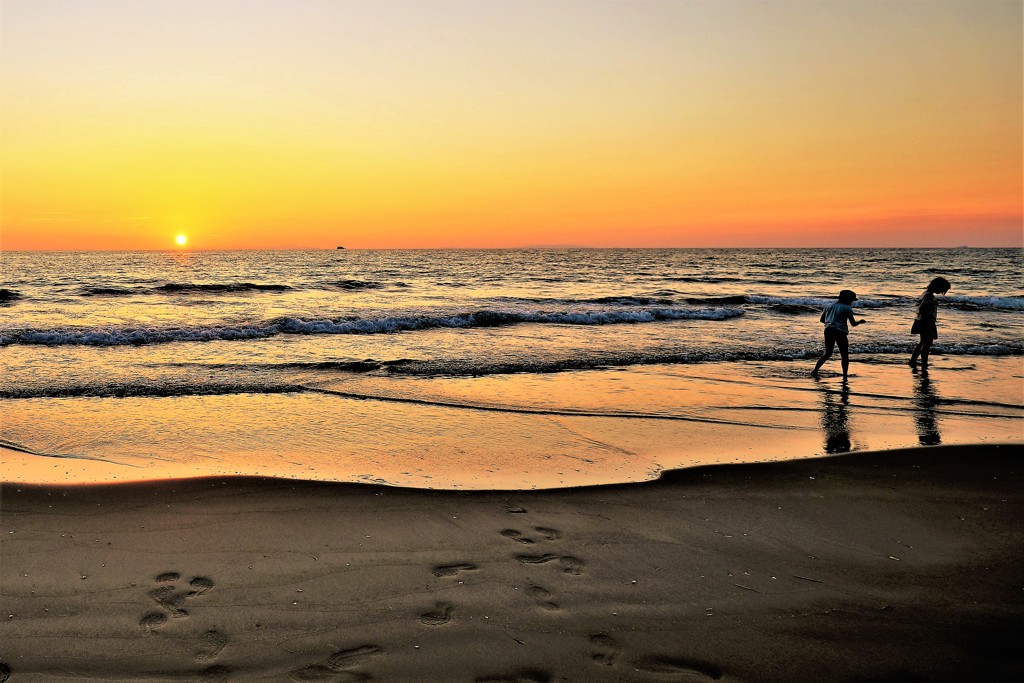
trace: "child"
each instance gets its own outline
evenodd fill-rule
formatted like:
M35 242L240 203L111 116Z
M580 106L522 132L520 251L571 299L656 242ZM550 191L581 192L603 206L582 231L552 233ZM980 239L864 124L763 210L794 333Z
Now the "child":
M918 311L910 333L920 335L920 340L913 350L909 365L916 369L918 357L920 357L922 370L927 370L929 354L932 343L937 337L937 328L936 324L938 301L935 295L940 294L945 295L951 287L949 281L942 277L936 277L930 282L922 296L917 301Z
M817 378L819 369L832 355L834 347L838 345L840 350L843 376L845 380L848 376L849 359L848 350L848 331L847 322L855 326L867 321L854 319L851 304L858 299L854 291L848 290L842 290L839 294L837 301L826 306L819 320L826 325L824 332L825 346L825 352L818 360L811 375Z

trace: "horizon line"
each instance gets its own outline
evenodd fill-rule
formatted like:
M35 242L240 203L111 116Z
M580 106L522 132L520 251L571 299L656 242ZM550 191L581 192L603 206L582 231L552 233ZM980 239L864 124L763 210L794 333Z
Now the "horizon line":
M64 249L58 248L36 249L5 249L0 246L0 253L95 252L169 252L176 253L250 251L436 251L467 251L590 250L645 250L649 251L666 250L707 250L728 249L739 250L772 249L805 250L862 250L883 249L906 250L993 249L1024 249L1024 245L1012 245L898 246L875 245L869 246L774 246L767 245L753 246L597 246L575 245L529 245L527 246L478 247L443 246L437 247L241 247L217 248L148 248Z

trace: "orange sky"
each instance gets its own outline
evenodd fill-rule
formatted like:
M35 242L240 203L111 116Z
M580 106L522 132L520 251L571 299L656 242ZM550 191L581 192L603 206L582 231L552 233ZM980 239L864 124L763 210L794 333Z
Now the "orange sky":
M2 0L2 249L145 249L173 247L175 234L188 234L190 248L614 246L1020 246L1022 242L1022 6L1020 2L600 2L433 2L177 0Z

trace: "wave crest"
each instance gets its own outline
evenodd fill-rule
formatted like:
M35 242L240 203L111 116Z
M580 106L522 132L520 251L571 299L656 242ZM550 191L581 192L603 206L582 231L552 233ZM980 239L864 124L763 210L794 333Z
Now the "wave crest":
M941 301L945 302L949 307L964 310L1024 310L1024 296L1003 297L993 296L975 296L947 295Z
M186 327L164 328L141 327L87 328L66 328L46 330L14 330L0 335L0 346L18 345L92 345L96 346L141 345L178 342L234 341L260 339L285 334L375 334L443 328L497 327L527 323L548 324L593 325L640 323L680 320L723 320L743 315L743 310L726 308L703 309L661 308L626 311L535 312L531 313L487 310L443 316L400 316L364 319L314 320L286 317L259 324L224 327Z

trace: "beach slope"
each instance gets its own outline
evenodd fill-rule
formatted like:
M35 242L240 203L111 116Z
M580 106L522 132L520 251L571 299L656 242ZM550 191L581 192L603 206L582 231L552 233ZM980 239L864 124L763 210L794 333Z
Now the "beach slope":
M1018 445L914 449L768 464L705 467L671 472L651 483L529 492L453 492L247 478L220 478L92 486L2 486L0 681L120 680L425 681L910 681L1019 680L1024 674L1024 461Z

